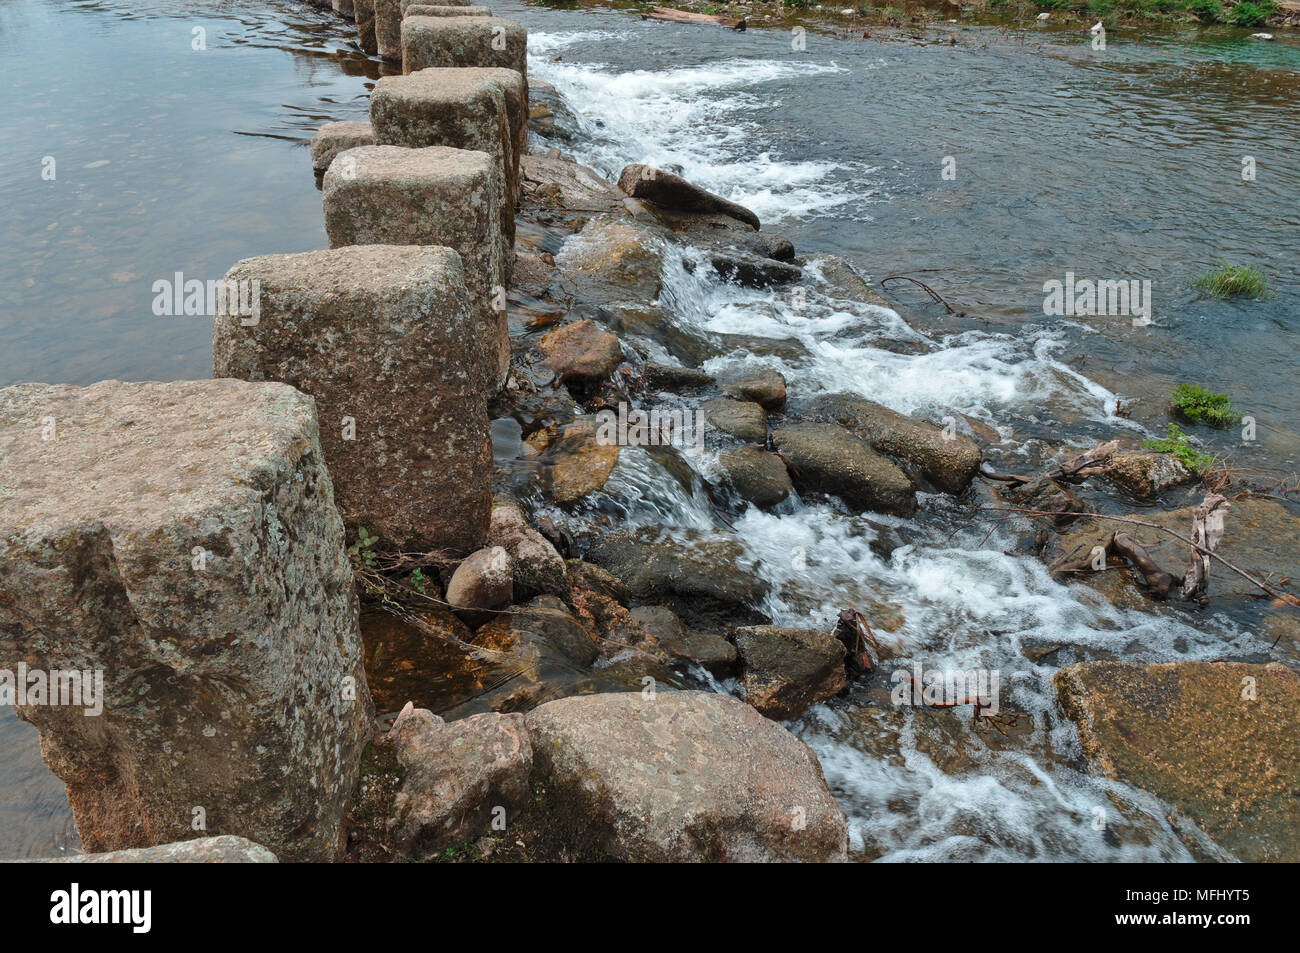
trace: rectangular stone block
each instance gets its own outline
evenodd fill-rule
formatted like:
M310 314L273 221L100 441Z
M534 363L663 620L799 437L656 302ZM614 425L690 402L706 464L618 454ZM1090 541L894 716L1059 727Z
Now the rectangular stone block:
M429 0L400 0L400 7L403 17L406 16L410 7L416 5L427 5ZM472 5L475 0L438 0L438 4L442 6L464 7L468 7Z
M402 70L407 74L430 67L501 67L515 70L527 80L526 56L527 36L524 27L517 22L495 17L430 17L408 16L401 22Z
M497 161L490 153L437 146L415 149L380 145L351 149L337 156L322 180L325 226L331 247L374 244L397 245L442 245L457 251L463 262L468 298L483 324L493 327L497 373L484 387L503 382L509 366L509 342L505 311L506 255L508 249L501 228L504 194Z
M335 13L340 16L350 20L354 19L354 0L332 0L332 8Z
M376 144L417 148L437 145L487 152L497 159L506 200L502 212L502 228L507 249L514 246L514 216L518 193L521 135L524 131L526 94L522 77L513 70L498 68L432 68L401 76L381 77L372 92L370 109ZM513 256L507 256L507 274Z
M251 326L237 316L219 316L213 329L214 376L286 382L315 397L321 421L321 444L333 479L336 501L351 536L362 526L393 550L466 554L483 546L490 517L491 445L487 412L488 381L497 371L497 325L471 303L460 256L448 248L430 246L362 245L299 254L264 256L237 263L226 280L256 282L260 290L258 321Z
M367 55L376 55L378 51L376 31L376 0L354 0L354 17L357 28L359 45Z
M355 588L311 398L284 384L212 380L170 383L101 382L86 388L25 383L0 390L0 669L82 674L82 687L103 678L97 715L84 697L67 705L29 695L17 704L18 715L40 730L43 759L66 786L83 846L90 851L116 850L226 833L252 838L286 860L331 860L339 846L341 810L357 781L361 751L373 734L373 710L364 677Z
M360 121L326 123L318 130L310 145L310 153L314 171L321 174L325 171L338 153L355 147L375 144L375 135L371 123Z
M402 58L401 47L401 24L404 16L401 0L373 0L375 7L375 16L378 51L381 58L387 61L400 63Z
M403 16L424 16L445 17L468 16L492 16L490 8L485 6L458 6L418 4L413 3L405 7Z

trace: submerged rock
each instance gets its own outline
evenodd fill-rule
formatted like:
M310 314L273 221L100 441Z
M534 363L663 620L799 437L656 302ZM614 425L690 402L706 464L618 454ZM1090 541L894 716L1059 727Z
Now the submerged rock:
M667 208L704 213L718 213L741 221L756 230L760 229L760 221L754 213L740 205L708 191L672 173L641 164L631 164L624 167L619 176L618 185L623 194Z
M771 507L787 499L793 490L793 485L786 467L779 456L754 446L746 446L719 453L718 461L741 497L759 507Z
M893 463L841 426L829 423L790 424L773 431L772 441L787 463L793 483L802 492L818 492L837 496L854 509L910 516L916 511L915 489L906 475Z
M844 664L845 646L832 635L811 629L768 626L739 627L735 632L736 647L740 662L746 701L765 716L779 720L798 718L809 706L833 697L843 691L846 685Z
M551 701L528 715L536 766L544 781L545 805L563 837L581 857L650 862L843 861L847 853L847 828L843 814L827 788L817 757L792 734L734 699L700 692L658 693L648 698L636 692Z
M910 463L928 483L943 492L960 494L979 470L982 454L973 440L950 429L941 428L928 421L911 418L854 394L838 393L815 398L806 405L808 412L834 421L864 440L875 450Z
M1219 844L1245 862L1300 860L1300 709L1300 675L1280 664L1258 665L1235 663L1183 662L1140 665L1088 661L1060 669L1053 678L1061 705L1077 726L1083 751L1098 772L1148 790L1183 813Z
M797 282L802 278L802 269L792 264L774 259L747 254L738 250L718 250L708 253L709 262L717 273L725 280L747 287L760 289Z
M551 458L548 469L550 498L558 503L573 503L603 488L619 457L620 449L617 444L601 442L598 438L597 424L593 417L582 417L567 423L552 440L548 440L542 432L528 439L530 444L544 451Z

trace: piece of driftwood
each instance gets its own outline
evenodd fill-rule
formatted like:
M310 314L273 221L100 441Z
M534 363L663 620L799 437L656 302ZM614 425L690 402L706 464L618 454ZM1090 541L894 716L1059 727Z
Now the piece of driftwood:
M1183 579L1182 590L1183 598L1203 603L1207 602L1211 555L1217 546L1224 533L1226 512L1230 505L1224 496L1211 492L1195 510L1193 516L1192 549L1189 565Z
M845 666L850 677L873 673L874 665L868 646L874 649L876 658L880 657L881 648L879 643L862 613L855 609L849 608L840 611L834 635L846 648Z
M656 6L648 13L643 13L641 18L677 22L700 23L709 23L719 25L738 32L744 32L747 26L747 21L743 18L736 18L682 11Z
M1176 577L1160 568L1142 546L1125 533L1117 532L1112 537L1111 548L1131 563L1143 577L1150 595L1161 600L1166 599L1178 584Z
M1086 478L1105 472L1112 464L1112 458L1119 449L1119 441L1113 440L1098 445L1060 465L1057 469L1046 474L1048 479L1076 484L1082 483Z

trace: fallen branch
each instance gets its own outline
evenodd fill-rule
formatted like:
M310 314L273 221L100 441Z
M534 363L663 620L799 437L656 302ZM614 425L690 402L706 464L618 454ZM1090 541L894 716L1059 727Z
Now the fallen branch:
M1130 561L1142 576L1149 592L1155 597L1162 600L1167 598L1177 584L1177 578L1160 568L1140 544L1124 533L1116 532L1112 538L1111 547L1122 556Z
M1224 533L1224 518L1230 505L1224 497L1212 492L1194 512L1192 551L1188 568L1184 576L1182 588L1182 597L1204 604L1207 600L1210 566L1210 557Z
M1259 580L1214 552L1207 552L1207 556L1223 565L1228 569L1246 580L1269 596L1289 606L1300 608L1300 598ZM1154 522L1134 518L1094 513L1086 514L1093 519L1106 520L1145 527L1162 532L1195 548L1197 544L1194 540ZM1057 516L1057 513L1015 506L983 506L976 508L983 510L994 510L1026 516L1041 517Z
M884 278L879 282L883 289L888 282L894 280L906 280L920 287L930 296L933 301L942 305L948 314L958 314L940 295L927 285L917 279L902 275L894 275Z
M642 19L652 19L666 21L696 23L710 23L720 25L738 32L746 31L747 21L743 18L735 18L676 10L657 6L652 8L651 12L642 14Z

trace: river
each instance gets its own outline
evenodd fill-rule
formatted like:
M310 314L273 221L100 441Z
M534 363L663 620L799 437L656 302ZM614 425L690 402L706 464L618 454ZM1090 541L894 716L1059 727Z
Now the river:
M1051 448L1164 429L1164 400L1175 381L1192 380L1223 392L1258 421L1259 440L1243 448L1235 433L1208 435L1209 447L1273 475L1300 470L1300 385L1293 370L1300 315L1300 112L1300 41L1250 42L1243 31L1113 31L1103 52L1078 30L942 26L929 43L859 38L810 26L801 50L788 29L729 30L642 21L631 10L529 6L510 0L492 7L530 29L530 75L556 84L585 121L575 157L611 175L631 160L678 168L685 177L751 208L803 254L840 254L874 279L901 272L931 284L962 317L894 284L907 326L873 309L817 300L806 310L690 272L671 256L663 277L678 323L701 334L734 332L799 344L779 358L737 350L710 360L707 369L762 362L782 369L794 395L849 389L908 413L960 412L998 432L993 459L1031 471ZM322 217L305 146L322 121L366 118L369 88L382 69L353 48L354 32L328 13L301 4L12 0L0 6L0 52L11 66L10 135L0 147L0 275L9 305L0 316L0 382L178 379L210 376L209 320L154 316L151 283L174 273L215 278L241 257L325 247ZM1151 797L1079 771L1074 730L1055 713L1049 679L1057 666L1078 658L1169 659L1260 656L1267 647L1247 616L1136 612L1060 584L950 500L930 496L916 521L854 517L823 503L744 513L735 529L774 587L764 610L781 624L817 624L846 603L883 604L902 620L890 635L901 664L1000 671L1005 707L1020 716L1007 733L971 726L968 713L890 710L857 695L818 707L791 727L814 748L849 820L855 857L894 860L1186 860L1192 856ZM40 856L76 845L59 784L40 764L34 730L0 712L0 856ZM709 510L653 465L629 453L608 490L628 521L720 531ZM1100 279L1150 279L1154 319L1045 317L1043 283L1067 274ZM1207 300L1189 282L1220 257L1260 265L1276 293L1259 303ZM56 161L55 179L41 177L45 156ZM1254 159L1255 179L1241 177L1245 156ZM904 335L915 347L883 347ZM199 26L207 49L192 49Z

